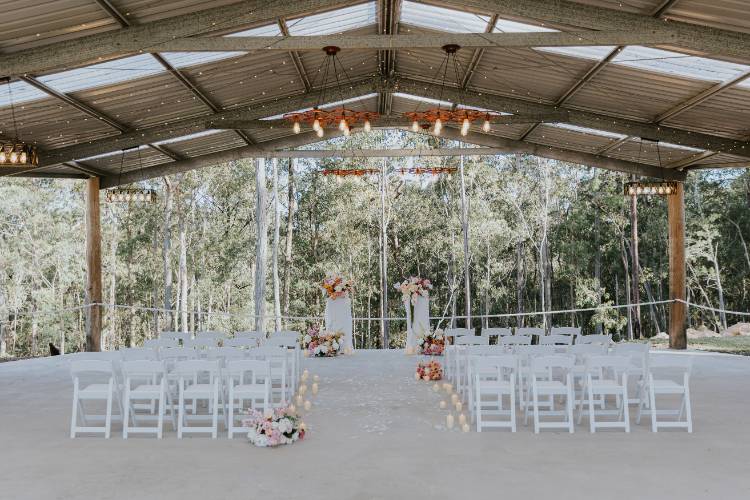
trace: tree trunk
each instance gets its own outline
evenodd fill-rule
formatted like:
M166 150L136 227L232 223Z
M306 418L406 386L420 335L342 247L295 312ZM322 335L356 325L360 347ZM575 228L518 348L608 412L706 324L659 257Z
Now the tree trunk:
M170 260L171 248L171 220L173 205L172 185L170 180L166 177L164 177L165 188L164 192L165 200L165 204L162 229L163 235L162 255L163 263L164 293L164 305L167 328L177 330L172 312L172 288L173 278Z
M460 169L461 209L461 216L463 243L464 265L465 304L465 326L470 329L472 325L471 316L471 297L470 274L470 258L469 235L469 214L468 201L466 198L466 192L464 168L464 158L462 154L460 158Z
M725 309L724 293L722 284L720 268L718 260L718 241L713 248L713 256L712 260L713 262L718 295L720 314L719 312L722 328L722 330L726 330L728 326L727 323L727 319Z
M278 181L278 161L275 157L272 161L273 177L274 223L274 228L272 254L272 269L273 283L274 305L274 325L276 331L280 331L282 327L281 322L281 303L279 277L279 265L278 261L280 232L280 211Z
M632 264L630 267L632 274L630 288L632 295L632 304L634 304L632 308L632 338L636 339L640 339L642 334L640 300L640 271L639 254L638 221L637 196L631 196L630 203L631 250ZM631 176L632 181L636 181L636 175Z
M291 280L292 262L293 240L294 217L296 205L294 186L294 175L295 159L290 159L288 167L288 184L287 188L288 194L288 208L286 232L285 255L284 285L283 296L283 312L285 316L289 316L290 312L290 298Z
M113 234L110 243L110 273L109 294L108 301L110 305L108 316L108 334L103 343L105 351L109 347L114 347L119 345L117 334L117 312L116 303L117 259L118 233L116 222L113 225Z
M383 349L389 349L389 325L386 319L388 314L388 300L387 293L388 287L387 283L388 267L387 269L388 261L387 259L388 251L386 211L387 187L387 170L386 163L384 160L381 170L381 194L380 249L380 257L381 313L381 345Z
M600 236L600 210L596 202L592 207L594 211L594 243L595 247L594 270L594 278L596 285L597 307L601 306L601 259ZM595 327L595 334L602 334L603 326L601 322L598 322Z
M181 331L186 332L190 331L188 323L188 286L187 263L187 251L185 209L184 204L180 202L180 208L178 214L179 259L178 270L179 296L179 312Z
M266 266L267 230L266 211L267 196L266 183L266 166L265 159L261 158L256 160L256 254L255 277L254 300L254 309L255 331L265 332L265 304Z
M634 331L633 327L634 321L634 309L631 305L630 275L630 271L628 262L628 258L623 236L620 240L621 259L623 265L624 275L625 295L628 306L626 310L627 312L627 318L628 340L634 340Z
M523 297L525 286L525 269L524 246L523 241L519 239L516 244L516 296L517 324L518 327L524 327L524 297Z

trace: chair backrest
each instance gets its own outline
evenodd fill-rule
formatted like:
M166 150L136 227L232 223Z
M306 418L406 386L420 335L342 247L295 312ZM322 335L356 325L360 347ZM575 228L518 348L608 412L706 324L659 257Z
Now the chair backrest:
M573 367L575 363L575 357L564 355L552 355L550 356L536 356L531 358L531 365L533 373L538 373L547 370L558 369L566 371Z
M299 331L289 330L279 330L274 332L269 336L283 336L293 338L299 338L301 334L300 333Z
M611 335L603 334L594 334L590 335L581 335L576 337L575 340L576 344L596 344L608 346L611 344Z
M163 377L166 373L165 367L163 363L159 361L149 360L135 360L131 361L125 361L120 365L127 385L129 379L131 384L135 382L153 383L158 381L159 377Z
M668 372L685 373L689 374L692 370L692 357L688 355L657 355L650 357L649 366L652 373L657 371L664 374Z
M514 335L512 336L508 336L500 337L500 341L501 345L530 345L532 341L532 336L520 335Z
M587 370L596 370L600 369L609 370L613 370L618 373L622 373L630 368L630 359L628 356L606 355L592 355L586 357L586 364Z
M194 381L195 382L200 378L207 376L212 383L214 379L220 372L220 365L218 360L204 360L192 359L190 360L180 361L175 364L173 372L181 378Z
M630 357L632 368L638 368L643 370L644 377L648 371L648 367L650 358L650 345L647 343L617 343L613 349L613 354L618 355L625 355Z
M224 347L242 348L253 348L258 347L258 340L253 338L238 338L234 338L226 339L222 342Z
M473 335L463 335L455 338L455 345L489 345L489 337L476 336L472 334Z
M571 345L573 340L573 336L567 335L554 335L541 336L539 339L539 345Z
M545 335L544 329L539 327L516 327L514 331L514 335L521 336L528 336L530 337L535 336L541 336Z
M82 359L71 361L70 369L72 378L74 383L85 386L89 384L102 383L109 383L114 381L115 375L112 361L108 360Z
M288 354L287 349L283 347L273 346L265 346L257 348L248 350L248 357L252 359L282 358L286 359Z
M492 337L500 337L512 335L512 332L510 328L505 328L494 327L490 328L481 328L481 336Z
M144 341L143 348L156 349L177 347L179 346L179 342L177 339L169 338L161 338L156 339L148 339Z
M197 338L195 339L190 339L185 341L183 345L187 348L200 349L205 349L216 348L218 345L218 340L213 338Z
M122 348L117 351L119 353L121 361L149 360L154 361L158 359L158 356L156 350L143 347L145 348Z
M195 338L198 339L211 339L217 342L226 338L227 337L225 333L217 331L201 331L197 332Z
M178 362L194 359L197 357L197 351L191 348L179 347L174 348L162 349L159 353L160 360L165 361L168 367Z
M596 344L597 343L587 344L579 344L571 345L567 352L572 355L582 357L590 355L606 355L608 350L606 345Z
M298 337L282 336L277 336L273 335L269 337L264 345L271 347L296 347L298 343Z
M564 335L577 336L581 334L581 327L552 327L550 331L550 335Z
M469 356L487 356L489 355L494 356L503 355L505 354L505 350L504 346L498 345L489 345L486 344L482 345L467 345L466 350L466 354Z
M240 347L224 346L209 350L208 355L208 359L213 360L219 360L224 361L225 366L229 359L230 360L244 359L247 354L247 350Z
M524 356L528 357L533 356L547 356L555 354L555 349L554 345L518 345L515 352L520 356Z
M466 335L475 336L475 328L446 328L444 334L445 337L451 337L456 338L462 336L468 336Z
M174 339L178 341L184 341L189 339L193 336L188 332L166 331L159 333L159 339Z
M226 362L226 372L232 383L236 382L243 385L249 385L264 384L269 381L270 373L270 362L267 360L232 360Z
M234 338L249 338L261 340L265 340L266 336L264 332L252 331L239 331L234 334Z
M483 356L475 359L472 370L475 378L479 382L486 380L504 381L513 382L518 368L518 360L516 356L511 354L504 354L493 356Z

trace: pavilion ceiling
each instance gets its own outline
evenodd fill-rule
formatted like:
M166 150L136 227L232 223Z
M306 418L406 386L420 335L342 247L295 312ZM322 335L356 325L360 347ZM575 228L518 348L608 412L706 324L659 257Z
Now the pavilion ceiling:
M318 72L324 55L319 47L334 42L344 47L339 56L352 82L329 100L349 99L347 106L388 116L380 126L405 127L400 115L433 98L515 115L486 134L476 127L463 141L510 152L521 152L658 177L678 178L691 169L750 166L750 6L735 0L524 0L383 0L375 2L336 0L266 1L130 0L56 0L0 1L8 20L0 37L0 138L12 137L11 97L20 137L40 147L40 168L22 171L1 170L0 175L69 176L102 176L111 185L120 169L138 180L206 164L320 141L312 134L295 134L273 117L315 105L322 79ZM454 40L461 45L459 87L441 88L435 72L443 56L440 45ZM445 135L461 139L455 129Z

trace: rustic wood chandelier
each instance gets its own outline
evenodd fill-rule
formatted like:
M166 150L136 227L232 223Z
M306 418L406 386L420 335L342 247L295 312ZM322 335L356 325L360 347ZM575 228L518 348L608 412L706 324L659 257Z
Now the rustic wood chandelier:
M365 132L371 131L371 121L379 117L378 112L368 111L360 111L348 108L343 105L330 109L320 109L325 102L329 76L332 73L331 83L335 84L334 95L328 97L336 98L336 91L344 102L342 85L352 85L350 78L338 57L341 48L335 46L327 46L322 49L327 55L319 70L322 75L322 86L315 106L310 110L286 114L282 117L291 123L295 134L300 134L302 124L310 125L319 138L323 138L325 127L336 126L344 135L349 136L353 126L361 124ZM340 73L344 77L343 81L339 77Z
M449 123L461 124L461 136L466 136L472 124L481 122L483 131L488 133L491 129L491 121L501 115L484 110L470 109L462 106L460 102L454 103L456 107L448 108L441 107L442 99L442 91L446 85L451 70L455 79L454 86L461 89L460 78L460 64L455 55L461 47L455 43L442 46L445 56L436 73L436 79L441 79L441 92L438 98L438 107L421 111L407 112L403 114L412 120L411 129L415 132L432 127L433 135L440 135L443 127Z
M155 203L157 200L157 194L154 189L138 188L132 188L126 187L124 188L115 188L106 190L106 201L109 203ZM122 150L120 166L118 177L118 183L120 182L124 163L125 150ZM140 152L138 148L138 153L139 167L143 169L143 164Z
M11 83L7 82L12 122L13 122L14 136L14 140L0 140L0 166L11 166L15 167L30 166L38 166L38 158L36 146L25 143L18 138L18 132L12 95Z
M677 187L677 182L647 182L633 181L625 184L624 189L624 193L626 196L630 196L649 195L647 196L658 195L662 196L674 194Z

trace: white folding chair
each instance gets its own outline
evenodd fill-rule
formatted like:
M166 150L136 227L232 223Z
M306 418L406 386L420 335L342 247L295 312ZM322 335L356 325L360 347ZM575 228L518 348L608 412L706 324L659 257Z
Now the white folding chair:
M265 345L267 347L275 347L287 349L287 360L288 376L287 381L290 386L290 393L293 394L296 390L299 377L299 367L301 363L301 349L299 341L299 334L296 332L285 332L283 333L276 333L268 338Z
M121 361L128 361L149 360L153 361L158 360L158 355L157 351L149 348L139 348L136 347L132 348L121 348L117 351Z
M232 440L234 432L240 432L247 433L247 429L235 425L235 401L237 401L237 410L241 413L244 409L244 402L249 400L250 408L256 409L260 408L264 411L271 409L271 369L269 360L233 360L227 362L226 373L226 384L228 388L228 395L226 400L227 408L227 422L228 438Z
M72 413L70 429L70 437L75 438L78 433L102 433L107 439L111 436L112 404L114 398L122 415L122 410L112 360L90 360L76 360L71 363L71 374L73 381L73 392ZM87 414L84 404L86 402L96 401L105 402L105 415ZM90 425L90 421L102 419L103 416L105 426L96 426ZM79 416L83 425L79 427L78 422Z
M444 337L454 340L459 337L468 335L475 336L475 328L447 328L444 332Z
M581 327L551 327L550 331L550 335L567 335L575 338L581 335Z
M219 341L213 338L198 338L194 339L186 340L183 345L186 348L195 350L198 358L207 358L210 351L218 347L218 343Z
M475 394L474 383L475 379L474 374L474 364L478 358L490 356L500 356L506 354L504 346L496 345L467 345L463 350L462 354L465 358L463 365L466 371L466 378L467 384L464 392L468 395L468 406L472 422L474 419L474 398Z
M179 347L179 342L177 339L169 338L160 338L156 339L145 339L143 347L149 349L158 350L164 348L170 348Z
M586 360L589 356L605 356L608 352L607 346L594 343L592 344L576 344L568 347L567 354L574 356L576 361L570 372L572 378L574 389L574 394L576 401L576 406L589 404L587 398L584 388L587 371ZM601 399L596 403L602 406L603 402Z
M170 395L167 389L166 371L162 362L151 360L136 360L122 362L122 369L124 378L123 405L123 438L127 440L129 433L156 433L158 440L163 437L163 422L167 406L171 407ZM138 413L136 403L139 402L150 401L152 405L158 405L157 426L138 426L138 420L152 420L153 414L142 415ZM176 428L176 422L172 413L172 426Z
M532 341L532 336L522 335L514 335L512 336L506 336L500 337L500 344L504 346L530 345Z
M467 365L466 350L465 346L489 345L489 338L478 336L472 334L459 336L455 338L455 342L451 357L454 364L454 369L456 385L456 389L459 394L464 395L468 387L469 383Z
M649 370L646 390L649 398L647 409L645 403L640 405L637 420L639 424L642 413L651 413L652 431L657 433L659 428L685 428L688 433L692 433L692 412L690 396L689 383L692 367L692 359L688 356L670 355L666 356L655 356L649 360ZM657 409L657 396L680 396L681 401L678 409ZM659 420L657 416L669 416L676 418L673 420Z
M630 367L628 371L629 381L628 385L635 388L634 392L636 396L628 398L628 404L638 404L639 406L646 401L647 397L645 389L649 371L649 351L650 347L648 343L619 343L614 346L613 354L628 356L630 359ZM635 382L631 383L629 378L634 378Z
M567 346L572 345L573 340L573 336L569 335L562 335L552 334L548 335L539 337L539 345L546 345Z
M221 341L227 338L227 336L225 333L217 331L201 331L196 333L195 338L198 339L209 339L214 340L217 344Z
M176 340L181 343L192 338L192 335L188 332L164 331L159 334L159 339L172 339Z
M271 404L275 407L281 407L285 406L289 400L286 395L292 396L288 391L288 350L284 347L262 347L249 350L248 358L269 361L271 373ZM278 400L275 399L278 394Z
M625 356L603 356L587 356L586 361L586 373L583 391L587 396L588 412L591 433L595 433L597 428L623 428L626 433L630 433L629 408L627 402L628 398L627 381L627 372L630 366L630 359ZM608 410L606 404L608 395L616 398L616 410ZM614 415L619 420L611 421L597 421L597 412L601 415ZM578 410L578 422L580 424L584 411L582 398ZM602 402L601 409L597 410L595 402L595 396Z
M514 336L527 336L532 338L535 337L539 338L545 335L545 329L538 327L516 327L514 331Z
M235 338L237 337L223 340L223 347L242 348L254 348L258 347L258 340L253 338Z
M516 416L515 393L517 366L516 356L508 354L499 356L481 356L476 358L473 363L474 389L475 390L473 411L476 415L477 432L481 432L484 427L509 427L512 432L516 432ZM486 418L491 415L509 416L509 420L490 420ZM504 410L503 399L507 395L509 399L508 409Z
M531 360L532 401L534 424L534 432L538 434L542 428L565 428L572 434L574 430L573 409L573 390L570 370L574 364L573 356L557 355L551 356L535 356ZM549 396L553 407L549 410L541 410L539 405L541 396ZM555 410L555 396L565 397L565 411L560 411ZM540 421L540 414L552 416L564 416L564 421Z
M509 336L513 334L510 328L505 328L494 327L490 328L481 328L481 337L487 337L491 339L494 337L499 344L499 337Z
M174 373L179 377L178 382L179 391L177 428L178 436L181 440L184 433L211 433L212 438L216 439L218 432L218 416L220 404L219 393L220 370L218 361L198 360L179 361L175 367ZM211 418L211 426L188 426L188 416L194 420ZM197 401L207 401L208 415L199 415ZM191 416L187 414L186 400L193 400Z
M238 339L254 339L256 342L256 346L262 346L266 339L265 333L256 331L241 331L234 334L233 338Z
M517 377L519 406L524 412L524 425L528 425L528 419L532 409L531 402L531 390L532 368L531 361L533 357L540 356L550 356L555 354L554 346L548 345L537 345L524 344L516 346L514 352L517 357L518 367ZM544 404L551 409L551 403L545 403L540 401L540 405Z
M593 334L589 335L582 335L575 337L575 343L580 345L591 344L595 344L607 346L611 345L612 339L611 335L603 334Z

